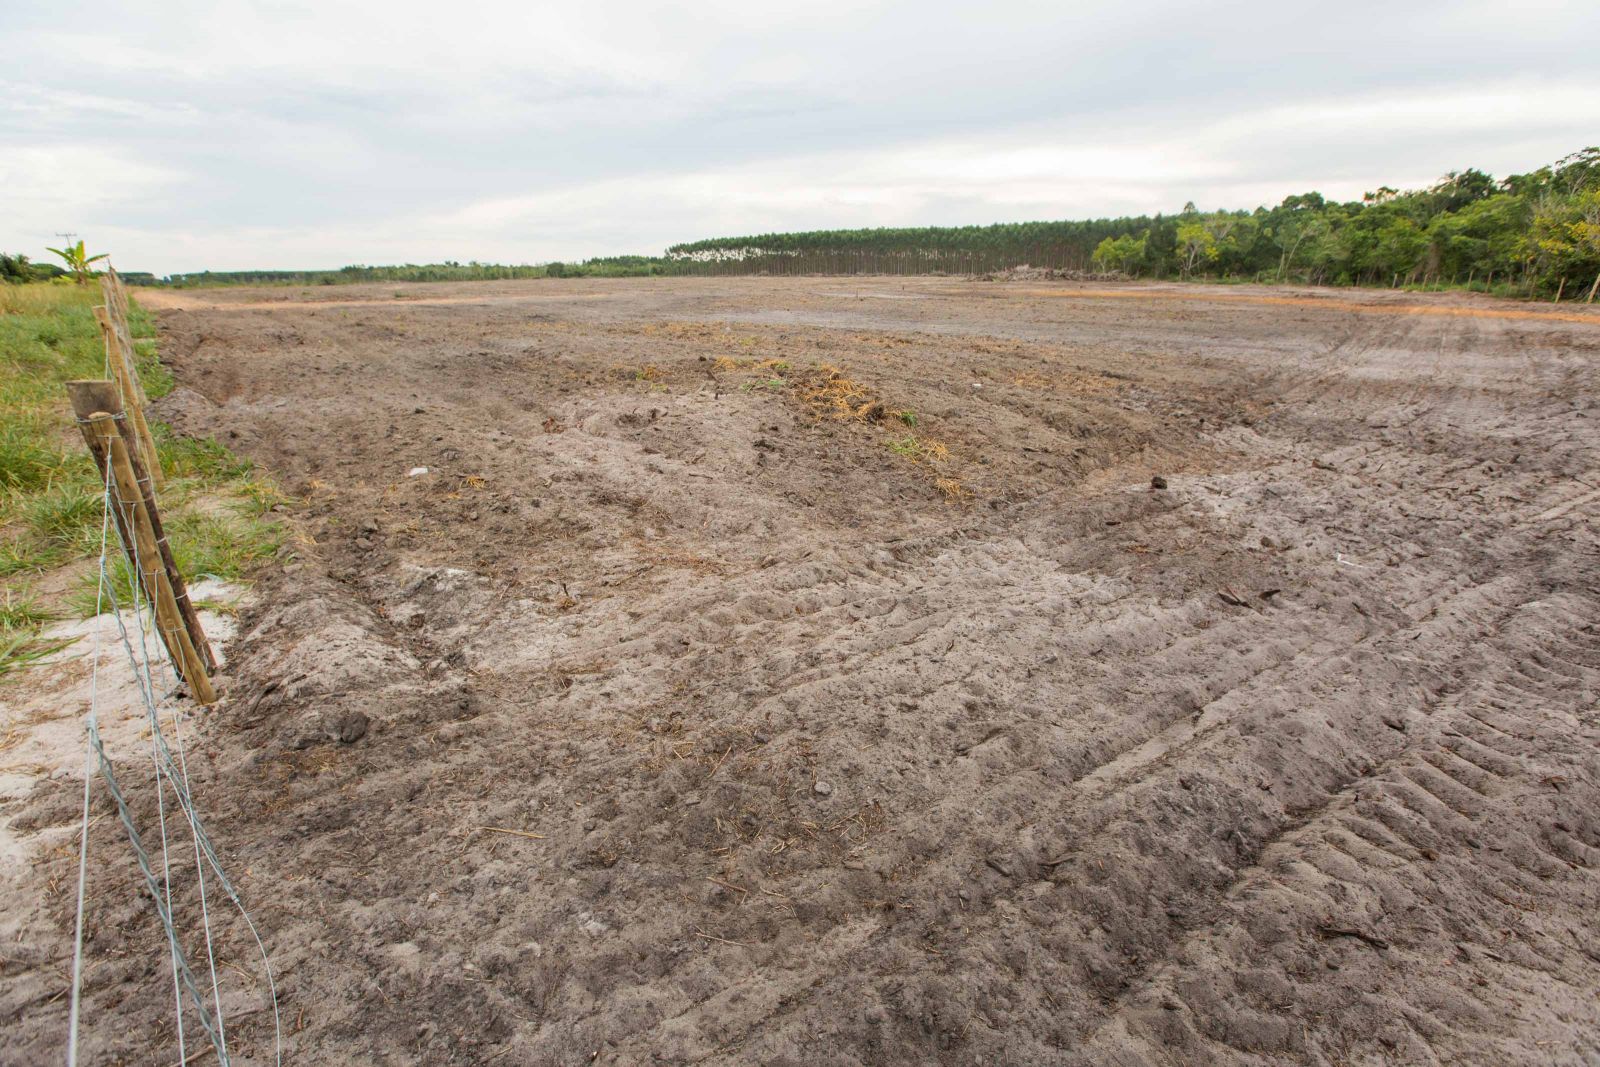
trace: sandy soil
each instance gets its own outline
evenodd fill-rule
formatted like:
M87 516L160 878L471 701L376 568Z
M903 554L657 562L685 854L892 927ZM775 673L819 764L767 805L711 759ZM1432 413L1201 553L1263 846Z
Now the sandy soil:
M181 384L163 415L187 432L216 435L266 465L296 497L297 551L265 577L230 646L229 696L190 745L195 792L275 955L291 1062L405 1064L1592 1064L1600 1062L1600 316L1460 297L894 280L677 279L158 293L163 352ZM114 819L95 823L86 1041L97 1063L175 1061L170 979ZM42 1063L61 1048L74 856L44 847L8 895L36 902L0 972L0 1060ZM220 922L235 1062L269 1063L271 1025L241 926ZM60 844L82 784L63 774L6 808L12 829Z

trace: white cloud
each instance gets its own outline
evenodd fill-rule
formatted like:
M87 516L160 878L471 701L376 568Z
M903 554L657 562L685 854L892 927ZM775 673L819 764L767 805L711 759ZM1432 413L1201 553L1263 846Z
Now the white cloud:
M0 189L4 190L6 209L17 217L34 219L44 225L51 216L67 223L86 210L100 211L156 194L182 179L175 170L127 156L115 147L88 144L29 145L8 145L0 155Z
M938 220L953 223L983 223L1018 218L1058 218L1177 210L1188 199L1218 207L1253 207L1310 188L1317 176L1296 173L1292 159L1280 158L1282 146L1303 133L1332 155L1358 148L1398 154L1404 143L1426 134L1513 133L1576 101L1600 109L1599 82L1593 85L1508 85L1394 101L1372 96L1226 115L1206 124L1161 124L1117 132L1041 123L979 138L939 139L874 151L805 154L742 165L579 184L525 196L492 198L424 220L423 233L476 235L488 242L539 234L575 255L622 234L650 234L654 242L629 246L653 251L670 242L705 235L765 232L786 228L924 224L929 210L965 207L966 214ZM1436 168L1414 174L1375 174L1353 181L1341 173L1329 173L1322 191L1337 198L1353 198L1383 182L1431 183L1446 166L1442 160ZM1556 128L1544 155L1504 161L1506 167L1527 166L1574 146L1566 129Z

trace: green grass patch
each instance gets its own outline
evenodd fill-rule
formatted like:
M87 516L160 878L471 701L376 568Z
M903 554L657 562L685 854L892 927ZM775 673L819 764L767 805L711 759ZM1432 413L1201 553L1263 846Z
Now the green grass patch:
M910 434L903 438L890 438L886 443L889 450L915 463L929 462L942 463L950 457L947 447L940 442Z
M236 501L224 512L204 512L191 508L182 510L164 525L175 562L188 582L195 583L208 578L236 581L245 578L254 563L276 552L282 543L281 525L252 514L247 501ZM102 599L98 568L81 577L68 597L68 606L75 616L87 618L110 606L111 598ZM109 591L119 605L131 606L133 593L133 571L119 551L108 560Z
M92 307L101 300L98 286L45 283L0 286L0 675L47 653L53 645L38 636L47 623L61 614L91 615L96 609L97 567L73 585L58 604L43 603L28 590L35 575L98 556L104 520L103 486L70 415L63 382L74 379L106 377L105 351ZM208 575L229 580L242 579L254 563L278 550L282 535L269 513L284 498L251 466L214 441L175 438L164 425L153 421L158 456L167 482L157 496L175 559L190 582ZM129 312L139 371L146 393L154 400L171 391L172 378L158 360L150 318L135 305ZM109 532L110 575L120 602L129 603L132 579L114 530Z
M157 451L164 473L173 478L197 479L210 482L246 478L253 472L253 465L236 457L223 446L211 439L176 439L165 433L157 439Z
M53 620L54 615L39 602L32 594L22 591L8 589L0 597L0 631L12 632L26 630L36 630Z
M28 491L47 486L62 477L66 464L66 458L61 451L42 439L41 427L31 420L17 418L0 422L0 492Z
M11 634L0 632L0 678L4 678L11 673L74 643L75 638L42 639L34 632Z
M45 549L67 549L97 543L104 512L101 487L93 482L57 484L39 492L19 495L15 508L16 517L22 525L26 535Z
M75 618L90 618L116 606L127 610L134 605L134 570L122 554L107 551L106 586L101 587L98 567L80 577L67 596L67 608Z
M0 678L71 643L71 639L44 639L39 635L42 628L55 619L55 614L29 592L7 588L0 596Z

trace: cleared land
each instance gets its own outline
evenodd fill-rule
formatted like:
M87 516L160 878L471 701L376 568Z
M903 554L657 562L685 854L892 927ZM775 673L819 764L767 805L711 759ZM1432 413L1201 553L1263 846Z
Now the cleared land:
M275 955L293 1062L902 1064L1593 1063L1600 1050L1600 317L1464 298L1145 286L1105 292L950 280L669 280L156 293L162 353L180 385L160 412L180 431L213 436L265 466L298 501L296 559L266 577L228 652L236 673L190 764L197 796ZM87 1013L96 1062L162 1060L172 1047L170 978L113 818L96 822ZM49 900L31 943L4 949L5 1062L41 1062L59 1048L74 849L41 857L27 888ZM240 1062L267 1063L261 989L225 967ZM81 783L41 784L15 820L24 829L71 824ZM249 968L243 930L225 923L225 959Z

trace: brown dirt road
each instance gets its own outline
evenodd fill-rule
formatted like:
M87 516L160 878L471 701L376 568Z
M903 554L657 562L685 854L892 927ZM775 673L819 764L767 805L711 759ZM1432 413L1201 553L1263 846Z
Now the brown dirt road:
M294 1064L1596 1064L1600 1056L1600 318L1449 297L1136 287L1137 297L938 279L676 279L157 293L164 355L182 387L163 412L181 430L218 436L265 465L295 497L296 557L267 576L230 649L229 695L190 761L196 792L276 960ZM87 1019L94 1062L168 1062L174 1047L166 965L111 818L95 824ZM40 1063L60 1046L73 857L58 849L35 869L50 921L0 970L0 1060ZM235 1062L267 1063L270 1028L241 928L222 923ZM15 820L25 829L72 822L81 782L41 786Z

